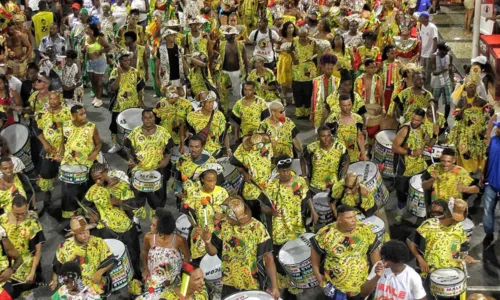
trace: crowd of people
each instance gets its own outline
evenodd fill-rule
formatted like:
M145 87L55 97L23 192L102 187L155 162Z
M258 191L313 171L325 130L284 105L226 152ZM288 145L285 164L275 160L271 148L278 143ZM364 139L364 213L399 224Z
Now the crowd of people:
M129 299L218 299L265 290L269 298L297 299L309 289L322 289L325 299L362 299L372 294L375 299L466 299L467 264L479 262L468 254L471 228L468 216L469 199L484 198L484 248L494 241L494 215L500 189L500 122L488 95L491 67L483 55L472 59L464 80L457 80L449 45L439 40L437 27L430 20L439 1L350 0L332 1L280 1L122 0L24 1L0 0L0 126L0 238L0 299L35 299L33 290L45 283L54 291L52 299L107 299L126 287ZM45 238L39 216L48 211L54 216L53 190L62 186L59 218L67 235L54 254L51 279L44 281L41 268L42 249ZM87 118L87 107L107 108L112 143L107 153L126 157L128 165L111 168L102 153L103 143L97 125ZM382 177L394 182L398 208L390 223L384 208L389 194ZM402 241L391 238L390 224L400 225L411 218L416 230ZM304 146L298 137L301 118L317 136L317 140ZM151 218L151 230L142 236L141 220ZM155 100L145 98L152 83ZM182 213L177 220L166 204ZM417 258L415 269L408 265L411 257ZM489 299L475 293L469 299Z

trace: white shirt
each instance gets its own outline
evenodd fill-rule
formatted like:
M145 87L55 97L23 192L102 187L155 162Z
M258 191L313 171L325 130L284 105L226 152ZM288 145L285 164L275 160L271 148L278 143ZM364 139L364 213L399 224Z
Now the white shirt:
M131 7L131 9L136 9L140 11L145 11L146 9L146 5L145 0L132 0ZM141 22L147 19L147 14L143 13L140 13L139 16L139 20L137 21Z
M9 86L10 88L15 90L18 94L19 92L20 94L21 88L22 83L17 77L13 76L12 75L9 81Z
M252 31L249 36L248 40L256 43L253 54L254 56L257 55L262 56L266 58L268 62L274 61L274 51L271 43L269 39L269 28L265 34L261 33L259 29L255 29L257 30ZM275 31L271 30L271 35L274 42L278 41L280 37ZM254 36L257 35L257 38Z
M127 8L124 2L121 6L119 6L115 3L112 7L112 14L115 19L116 23L119 29L125 25L128 14L127 12Z
M34 12L38 11L39 9L39 4L40 0L29 0L28 3L29 8Z
M434 38L438 39L438 30L435 24L429 22L427 26L421 25L420 29L421 45L422 49L421 50L421 57L425 58L429 58L432 56L433 52L433 40Z
M427 295L423 287L422 280L418 273L412 268L405 264L405 269L397 275L392 272L390 268L385 268L384 274L378 279L374 300L411 300L420 299ZM368 277L369 280L375 277L375 267L383 261L379 261L373 267Z

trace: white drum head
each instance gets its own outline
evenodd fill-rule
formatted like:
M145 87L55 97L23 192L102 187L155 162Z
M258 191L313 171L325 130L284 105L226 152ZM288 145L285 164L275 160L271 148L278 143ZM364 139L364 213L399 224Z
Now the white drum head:
M134 174L134 178L141 181L142 182L155 182L161 179L161 174L157 171L136 171Z
M431 281L437 283L435 284L444 285L455 285L461 282L465 279L465 275L463 271L459 269L455 268L452 268L448 269L438 269L431 273Z
M470 219L466 218L465 219L465 220L460 223L464 226L465 231L471 231L473 230L475 226L473 222Z
M108 246L115 256L120 257L124 254L125 250L125 246L121 241L114 239L104 239L104 240Z
M130 108L121 112L118 116L116 121L119 126L127 130L132 130L136 127L142 125L142 113L143 109L141 108Z
M375 138L377 142L386 148L387 148L391 149L394 141L395 140L396 132L395 130L385 130L381 131L375 135Z
M189 230L192 226L188 219L187 215L183 214L177 218L176 223L176 229L182 233L183 233L187 235L189 231Z
M226 300L273 300L274 298L269 294L262 291L243 291L245 292L240 292L229 296L223 299Z
M229 160L231 159L228 157L224 157L222 158L217 159L217 163L223 167L223 176L226 177L230 175L235 169L235 166L231 165ZM204 169L206 169L205 167Z
M365 183L371 180L376 176L377 172L378 172L377 167L374 162L368 161L362 161L351 164L347 170L355 173L362 178ZM364 178L365 176L365 171L367 168L368 165L368 170L366 178Z
M13 124L1 130L0 134L6 141L9 148L12 154L16 153L24 147L28 139L29 133L28 128L21 124Z
M313 202L314 206L317 211L331 211L331 209L329 205L329 197L328 193L324 192L320 192L322 193L317 193L313 198Z
M280 251L278 257L280 262L286 265L298 264L304 261L309 258L310 258L311 254L310 249L311 248L309 239L315 235L311 233L304 233L298 238L294 240L286 242Z
M88 168L86 166L82 165L71 165L65 164L60 167L64 172L75 173L77 173L86 172Z
M362 221L364 224L370 226L371 230L375 233L377 233L382 231L385 229L385 225L383 221L379 217L375 216L372 216Z
M420 174L418 175L412 176L410 180L410 185L416 190L422 193L424 192L422 186L422 174Z
M203 271L205 275L205 280L213 281L222 278L221 265L221 261L218 257L217 255L211 256L207 253L202 259L200 263L200 267Z

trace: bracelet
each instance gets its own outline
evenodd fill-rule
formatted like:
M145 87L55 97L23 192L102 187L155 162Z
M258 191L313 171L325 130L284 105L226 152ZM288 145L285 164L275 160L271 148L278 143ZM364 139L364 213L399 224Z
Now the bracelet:
M407 149L407 154L409 157L412 153L412 150L411 149Z

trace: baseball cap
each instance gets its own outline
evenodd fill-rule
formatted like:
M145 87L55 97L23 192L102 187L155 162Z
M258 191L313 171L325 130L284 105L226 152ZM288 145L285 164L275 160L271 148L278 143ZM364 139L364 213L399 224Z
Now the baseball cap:
M424 17L428 19L430 18L430 16L428 12L426 11L424 11L420 13L420 17Z
M485 56L481 55L476 57L472 59L471 60L471 64L478 63L483 64L483 65L487 63L487 58Z
M75 9L80 10L81 9L81 5L78 3L73 3L71 7Z

